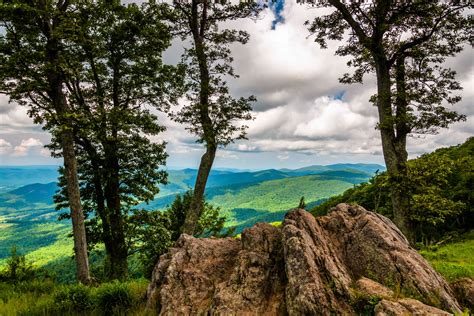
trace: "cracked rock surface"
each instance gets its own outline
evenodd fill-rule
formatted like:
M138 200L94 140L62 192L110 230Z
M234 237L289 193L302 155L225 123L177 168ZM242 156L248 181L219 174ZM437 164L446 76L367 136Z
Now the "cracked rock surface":
M162 257L155 268L148 290L148 307L163 315L313 315L354 314L358 313L356 301L363 297L370 299L376 298L378 303L373 308L377 315L390 315L399 311L413 314L438 313L443 316L462 310L445 280L410 246L403 235L389 219L358 206L340 204L325 216L316 218L304 210L294 209L286 215L281 227L275 227L265 223L259 223L243 231L241 239L229 238L199 238L183 235L172 249Z

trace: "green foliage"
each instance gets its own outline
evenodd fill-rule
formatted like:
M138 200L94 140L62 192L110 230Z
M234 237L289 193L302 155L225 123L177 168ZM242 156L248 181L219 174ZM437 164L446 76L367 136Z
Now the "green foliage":
M164 65L162 61L162 53L170 44L171 39L170 28L161 21L167 10L165 6L150 4L124 6L117 2L79 2L73 15L69 17L66 42L75 55L66 73L65 86L68 92L68 102L75 112L71 117L73 124L82 206L88 218L86 224L88 245L91 249L95 244L104 243L107 254L107 273L111 279L126 277L126 264L128 253L125 232L129 209L140 203L150 201L159 191L158 185L166 182L166 172L160 167L166 163L165 143L149 140L166 129L158 123L158 117L142 104L148 104L158 108L176 98L180 85L180 73L175 67ZM55 198L57 210L66 209L69 203L65 170L61 168L60 189ZM56 157L62 156L61 130L52 126L53 134L52 143L48 146ZM70 218L70 214L66 211L60 218Z
M10 257L6 261L6 267L0 274L0 281L5 281L13 283L17 283L32 280L35 276L35 270L30 262L26 260L25 256L18 254L16 247L12 247Z
M238 124L235 122L250 119L251 102L255 101L255 97L234 99L231 95L226 81L228 77L238 77L235 73L231 64L233 60L229 46L235 43L245 44L249 38L248 32L227 28L223 29L220 24L248 17L255 13L256 7L252 1L235 4L228 2L224 4L211 1L198 1L194 0L187 2L173 2L174 7L172 20L176 33L184 39L192 38L192 46L186 49L182 58L186 68L186 97L189 101L178 112L170 114L172 118L178 122L186 124L188 130L197 136L199 141L215 148L219 145L226 145L237 139L244 138L247 126Z
M49 280L36 280L15 284L4 283L0 282L0 315L111 315L115 314L124 315L145 315L146 293L148 282L144 280L136 280L132 282L119 283L119 282L101 284L96 287L73 284L74 285L59 285Z
M136 211L130 220L132 231L130 235L134 236L134 243L140 255L146 277L150 277L153 269L161 255L166 252L171 245L178 239L182 232L186 213L190 207L192 199L192 191L188 191L182 195L178 195L170 207L164 211ZM224 226L226 221L226 217L220 215L219 209L202 200L202 206L203 212L200 218L195 232L195 236L202 237L214 236L219 237L227 236L233 233L233 229L227 229L224 233Z
M83 311L89 309L93 306L93 302L90 289L86 286L81 284L76 284L78 285L64 286L59 287L53 295L53 300L58 310L69 311Z
M369 316L374 315L374 309L377 304L381 301L381 298L377 296L373 296L357 290L352 290L352 297L350 302L352 306L358 315L364 315Z
M432 243L439 239L448 232L459 230L471 230L474 226L474 205L473 201L474 181L474 138L470 138L463 145L440 149L434 152L409 161L407 165L408 169L408 180L406 184L406 188L410 195L410 208L409 217L413 222L415 231L419 240L426 244ZM391 204L390 189L401 184L395 182L384 172L373 177L369 182L348 190L341 195L334 197L311 210L315 216L324 215L328 209L342 202L359 204L370 210L375 211L392 218L393 216Z
M344 3L346 1L334 0L322 5L334 8L331 13L318 16L311 22L307 22L310 32L315 35L315 41L323 48L327 48L327 40L336 40L342 42L336 51L337 55L351 57L347 65L356 69L353 74L344 74L340 81L347 84L362 83L365 74L376 73L379 86L385 95L374 95L370 100L386 112L380 116L379 128L393 131L397 137L405 136L410 133L435 133L438 128L445 128L451 123L465 119L465 116L449 110L445 105L457 103L461 97L451 94L461 89L460 85L455 79L455 71L441 66L447 57L453 56L462 51L464 44L470 42L469 26L473 23L464 12L470 6L466 3L447 3L438 1L380 2L369 6L361 2ZM350 37L345 38L346 30L351 30ZM386 82L389 86L385 88L380 87L382 82ZM406 35L403 40L399 38Z
M134 302L133 294L127 284L117 281L112 282L104 284L98 288L96 295L96 302L98 309L105 313L117 314L126 310L133 306Z
M326 199L347 189L353 186L351 180L329 177L321 175L306 175L308 176L291 177L282 179L267 181L250 185L240 186L233 186L217 188L211 188L206 191L208 199L211 203L220 207L229 215L230 221L227 225L236 225L252 217L263 215L268 212L276 212L287 211L295 207L295 201L299 201L303 194L309 205L321 199Z
M307 205L306 205L304 196L303 195L300 199L298 206L298 208L303 209L305 209Z

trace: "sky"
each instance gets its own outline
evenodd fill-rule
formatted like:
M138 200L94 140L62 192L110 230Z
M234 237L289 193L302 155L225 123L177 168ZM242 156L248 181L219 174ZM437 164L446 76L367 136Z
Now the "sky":
M344 162L361 163L383 163L380 136L375 127L377 120L376 108L369 103L369 97L375 93L375 77L366 77L363 84L343 85L338 80L348 69L345 58L333 55L338 44L330 41L328 49L320 49L304 25L305 21L310 20L325 10L298 5L293 1L279 0L264 11L259 18L236 21L225 26L246 30L250 35L250 41L245 45L232 45L234 60L233 66L240 77L229 81L231 93L235 97L255 95L258 101L252 105L254 120L248 122L248 140L242 140L218 150L215 167L246 169L295 168L316 164L327 164ZM0 94L0 165L30 165L61 164L59 160L51 158L48 151L43 146L49 142L49 135L28 117L26 108L8 102L8 97ZM412 158L439 148L461 143L474 134L474 49L469 46L460 54L448 60L445 65L457 70L457 77L464 89L461 93L463 100L452 108L467 116L467 122L457 123L435 135L411 137L408 141L408 151ZM159 114L161 124L167 126L167 130L152 141L167 141L168 163L169 168L197 168L204 149L180 124L171 121L163 114ZM180 59L183 43L176 40L164 55L165 61L173 63Z

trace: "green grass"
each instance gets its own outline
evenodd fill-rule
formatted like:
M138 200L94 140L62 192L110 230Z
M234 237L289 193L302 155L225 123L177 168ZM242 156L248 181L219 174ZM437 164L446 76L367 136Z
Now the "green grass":
M421 250L420 252L430 263L433 267L449 281L453 281L463 277L474 278L474 230L464 235L463 235L461 240L443 245L439 246L434 246Z
M148 281L143 279L120 283L105 283L95 287L86 287L75 285L59 285L47 280L38 280L22 283L16 285L0 282L0 315L4 316L23 315L134 315L147 315L146 306L146 292ZM89 303L80 305L85 300L78 300L78 289L85 293L86 299ZM110 307L110 305L104 305L104 295L109 301L119 305L119 309ZM121 300L124 298L123 291L125 291L129 298L126 302L126 308L120 308ZM121 295L117 295L117 289L121 291Z

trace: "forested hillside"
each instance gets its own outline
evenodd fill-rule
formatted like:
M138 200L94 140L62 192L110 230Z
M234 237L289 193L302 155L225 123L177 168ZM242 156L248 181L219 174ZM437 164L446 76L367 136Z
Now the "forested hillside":
M383 166L375 165L353 164L355 165L344 165L315 166L293 170L267 170L250 172L226 171L215 170L211 174L206 195L208 202L221 208L221 214L227 217L226 226L237 226L237 233L258 221L280 221L286 211L297 206L300 199L303 195L308 205L312 206L359 183L367 181L375 170L383 169ZM67 238L70 225L68 221L58 221L59 212L54 209L53 197L58 189L57 182L25 184L31 181L49 181L57 172L51 167L34 169L30 167L0 167L0 172L5 175L15 174L17 186L13 185L11 178L0 178L0 184L10 187L9 191L0 194L0 224L2 228L0 235L2 242L0 246L0 260L8 256L12 246L16 246L21 253L28 254L28 258L34 258L37 263L43 265L59 256L71 256L71 239ZM162 210L172 203L177 194L185 192L191 188L196 176L196 170L185 169L183 170L169 170L168 184L160 186L160 192L151 203L138 205L136 209ZM31 175L36 172L36 178Z
M417 235L417 240L426 244L434 243L449 237L450 233L461 233L472 230L474 226L474 138L471 137L463 144L446 148L442 148L408 162L409 187L411 208L410 217ZM359 185L346 191L342 194L331 198L327 201L311 209L314 215L323 215L332 207L343 202L356 203L387 216L393 218L390 187L396 185L385 172L378 174L368 182Z

